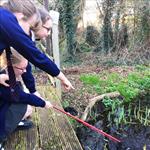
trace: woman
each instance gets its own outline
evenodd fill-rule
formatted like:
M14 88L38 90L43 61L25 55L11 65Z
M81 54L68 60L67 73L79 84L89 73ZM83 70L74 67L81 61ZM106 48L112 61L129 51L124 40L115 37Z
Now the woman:
M13 101L10 92L10 88L3 85L0 85L0 92L1 90L0 97L0 120L0 133L1 141L5 139L12 131L14 131L18 124L22 119L26 115L27 105L28 104L38 107L43 107L48 108L52 107L51 103L48 101L44 101L43 99L36 96L32 94L28 94L24 92L23 91L20 84L20 78L23 73L26 72L26 68L28 63L26 59L17 52L15 50L11 50L12 54L11 58L12 64L16 78L18 86L18 91L20 94L20 99L17 101ZM7 67L3 69L3 73L7 73Z

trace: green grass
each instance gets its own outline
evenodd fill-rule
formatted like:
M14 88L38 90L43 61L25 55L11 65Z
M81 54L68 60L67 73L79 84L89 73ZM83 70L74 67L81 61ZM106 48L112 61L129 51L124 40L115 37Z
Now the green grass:
M100 80L98 75L94 75L90 74L88 75L81 75L80 80L81 78L81 82L82 80L84 84L91 85L95 85L99 84Z
M82 74L80 77L80 79L84 84L88 92L93 93L101 94L110 92L119 91L121 95L125 98L125 101L129 102L137 96L141 91L150 89L150 73L147 71L149 70L148 68L146 69L144 65L144 69L141 69L141 68L137 70L135 68L135 71L129 74L125 77L124 77L118 73L109 73L105 72L99 75L93 74Z

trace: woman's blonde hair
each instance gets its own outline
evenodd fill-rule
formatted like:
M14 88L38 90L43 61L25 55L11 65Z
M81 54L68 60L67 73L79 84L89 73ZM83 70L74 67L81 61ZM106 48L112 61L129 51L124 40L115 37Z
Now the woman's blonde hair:
M23 20L24 19L26 21L34 15L36 14L37 18L36 19L35 25L33 27L34 29L39 28L37 27L41 25L41 18L39 12L36 7L33 1L35 0L24 0L26 1L20 0L7 0L7 2L6 2L1 6L9 10L14 13L17 13L18 12L23 14L24 16Z
M26 59L15 50L16 49L11 48L11 59L12 65L20 64L22 61L26 61L28 59ZM6 52L4 51L0 56L0 70L1 70L7 67L7 63Z

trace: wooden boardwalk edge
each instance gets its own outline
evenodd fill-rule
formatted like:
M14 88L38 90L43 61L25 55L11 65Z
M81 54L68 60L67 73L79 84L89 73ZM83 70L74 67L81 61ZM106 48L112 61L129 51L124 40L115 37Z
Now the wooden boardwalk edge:
M35 111L33 115L32 119L35 125L32 129L25 131L20 131L12 134L9 139L6 146L5 150L83 150L81 145L70 123L65 115L56 111L52 109L48 110L40 108L35 108ZM59 99L55 95L54 97L55 91L52 87L48 86L42 86L38 87L38 91L40 91L41 96L46 99L50 99L52 103L58 106L59 107L61 107Z

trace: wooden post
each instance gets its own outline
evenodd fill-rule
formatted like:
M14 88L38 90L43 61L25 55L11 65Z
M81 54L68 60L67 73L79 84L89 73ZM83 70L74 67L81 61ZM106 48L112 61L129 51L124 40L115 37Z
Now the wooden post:
M51 40L51 35L49 35L46 39L46 51L49 56L50 56L54 55L52 53L52 47L51 43L52 45ZM44 3L44 7L48 10L49 10L49 0L44 0L43 3Z
M51 16L53 21L52 32L52 45L53 49L52 47L54 61L58 67L59 69L60 67L60 63L59 48L59 43L58 32L59 34L58 29L59 15L60 14L56 11L51 10L50 12L50 16ZM58 94L61 98L61 86L60 81L56 80L56 89L58 90Z
M44 1L44 6L48 11L49 7L49 0L44 0L43 3Z

